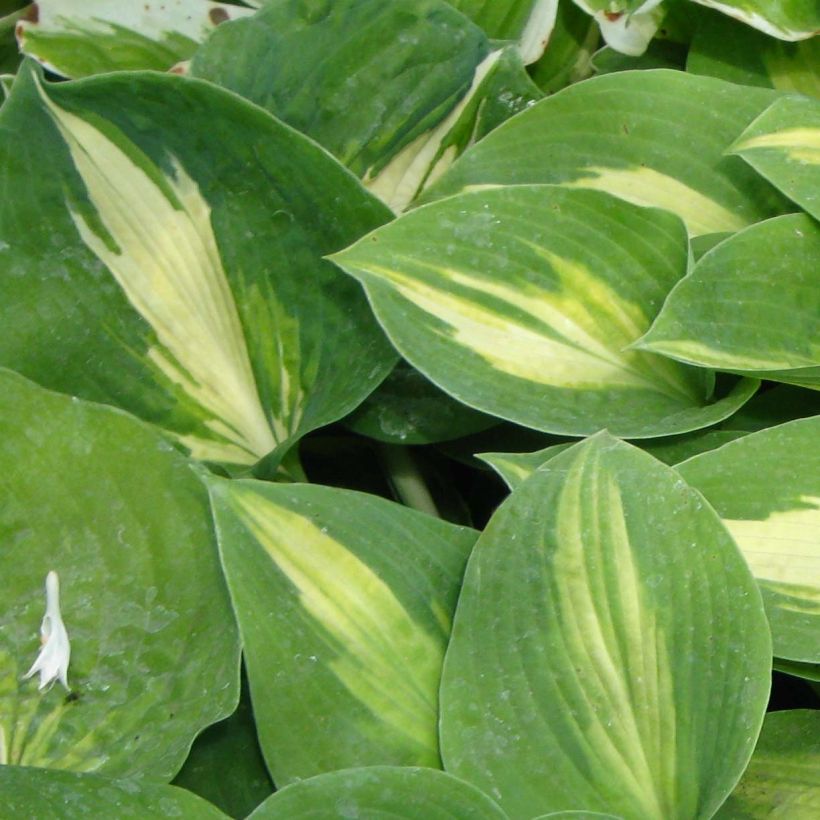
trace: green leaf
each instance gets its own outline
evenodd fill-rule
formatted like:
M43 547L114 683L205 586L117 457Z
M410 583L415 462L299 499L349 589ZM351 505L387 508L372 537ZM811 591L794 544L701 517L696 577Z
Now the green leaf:
M451 5L457 8L480 26L492 39L517 41L520 54L525 64L534 63L540 58L549 41L555 25L558 11L559 0L451 0Z
M393 764L439 766L437 731L439 682L442 662L464 566L476 534L471 530L454 526L378 498L349 491L306 485L278 485L249 481L214 481L211 485L223 562L243 640L250 686L261 746L274 781L280 786L311 775L355 765Z
M483 31L441 0L337 0L332 3L306 4L300 0L286 0L266 6L255 17L222 26L194 56L191 73L226 87L254 101L323 145L396 211L400 211L474 139L541 96L512 49L493 51Z
M686 66L687 70L694 73L711 76L740 84L767 87L803 93L809 96L820 97L820 40L815 38L796 43L785 43L718 13L703 14L701 23L689 49Z
M119 820L164 817L173 817L182 820L226 820L227 816L204 800L182 789L143 781L117 780L95 775L8 765L0 767L0 792L3 796L3 810L9 818L29 818L33 820L86 820L90 818L115 818Z
M559 0L555 26L551 33L544 52L538 61L529 68L533 80L542 91L551 94L571 84L586 78L592 73L591 57L597 47L600 35L597 23L570 0Z
M785 660L774 657L773 662L773 670L780 672L810 681L820 683L820 664L811 664Z
M766 818L787 818L791 820L814 820L820 813L820 712L809 710L791 710L771 713L767 715L752 759L738 786L717 814L718 820L762 820Z
M634 346L639 349L656 352L684 362L808 385L820 380L813 372L820 371L820 290L817 286L817 261L820 256L820 227L806 215L794 214L771 219L746 229L720 244L700 259L690 274L676 285L648 333Z
M741 157L787 196L816 218L820 220L820 102L805 97L792 96L779 99L753 121L729 150Z
M170 779L183 761L197 732L231 713L239 695L239 641L219 563L206 491L189 463L149 427L119 411L52 394L9 372L0 373L0 465L6 488L0 514L0 601L0 759L8 763ZM38 653L38 630L44 611L43 583L50 570L59 574L61 612L71 645L68 695L59 684L40 692L35 680L23 678Z
M7 251L0 276L1 363L53 389L120 406L164 429L199 459L249 465L274 450L278 458L304 433L348 414L386 376L396 359L357 286L320 258L389 218L388 212L320 148L257 108L205 82L154 73L123 73L58 85L41 85L32 70L25 70L0 114L0 180L18 193L0 203L0 233Z
M425 444L449 440L486 429L498 423L498 419L478 412L454 400L406 363L400 363L383 383L342 423L353 432L384 442L410 445Z
M634 443L664 464L675 465L695 455L715 449L744 435L743 431L711 429L698 431L678 436L663 437ZM529 453L483 453L476 456L489 465L501 476L510 489L514 489L526 480L534 471L547 468L547 462L556 455L571 446L571 442L552 445L546 448Z
M760 586L772 630L775 654L781 658L806 662L820 662L820 453L816 445L820 438L820 416L790 422L751 434L711 452L696 456L676 468L686 481L700 490L721 517L743 553Z
M536 105L504 124L462 156L425 195L425 200L452 194L477 185L552 183L606 191L636 204L666 208L682 217L692 235L738 230L787 209L786 204L773 189L736 158L724 153L745 127L776 98L773 92L667 70L647 70L606 75L573 85ZM703 111L709 111L708 129L703 124Z
M386 818L413 820L505 820L506 816L490 798L472 786L444 772L426 768L406 767L372 766L322 774L290 785L275 794L253 812L247 820L298 820L303 817L312 820L336 820L341 817Z
M198 45L219 23L252 14L251 10L236 5L198 0L175 0L171 3L156 2L146 3L117 0L38 0L17 27L17 37L21 50L55 73L74 78L118 70L149 69L163 71L192 56Z
M820 7L810 1L802 0L693 0L698 4L718 10L768 35L782 40L794 41L812 38L820 29Z
M729 397L709 403L709 374L655 356L623 350L644 333L669 290L686 270L687 241L682 223L670 213L637 207L602 193L549 186L514 186L463 194L413 211L330 258L363 283L376 315L397 349L411 364L460 401L485 412L540 430L569 435L587 435L606 427L616 436L649 437L702 428L723 419L753 394L756 383L741 383Z
M257 740L256 730L247 687L243 686L237 710L228 718L207 728L195 741L182 768L173 781L173 785L184 788L202 797L218 807L232 817L245 817L275 790L267 771Z
M546 471L534 473L497 511L478 541L469 562L444 667L441 695L441 747L446 770L482 788L515 819L551 811L582 809L645 818L710 818L746 766L766 708L772 647L760 595L739 552L712 509L668 467L603 433L553 458Z

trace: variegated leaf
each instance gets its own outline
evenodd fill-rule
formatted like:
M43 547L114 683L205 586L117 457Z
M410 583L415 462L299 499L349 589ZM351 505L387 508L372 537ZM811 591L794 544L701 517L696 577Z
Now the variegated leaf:
M762 219L788 210L788 204L775 190L736 158L724 154L742 130L775 99L774 91L741 87L730 83L668 70L646 70L605 75L569 87L506 122L460 157L424 197L425 201L478 186L556 182L569 187L602 190L639 205L661 207L680 215L692 235L737 231ZM708 127L704 127L703 112L708 112Z
M379 764L439 766L437 730L439 682L442 662L463 569L476 534L369 495L309 485L280 486L251 481L214 481L211 486L223 563L243 639L252 699L262 749L275 782L281 787L294 780L345 767Z
M785 820L815 820L820 813L820 711L805 709L770 712L766 717L753 757L738 786L716 815L716 820L760 820L781 818Z
M784 659L820 663L820 449L820 415L765 429L683 462L676 468L688 483L700 490L721 517L743 553L760 586L772 630L775 655Z
M729 150L741 157L791 199L816 218L820 220L820 102L806 97L792 96L779 99L752 123Z
M38 0L29 6L27 14L16 26L17 39L21 50L52 71L63 76L75 78L117 70L152 69L163 71L190 57L199 45L215 27L223 22L253 14L252 10L241 6L202 0L152 0L148 2L124 2L120 0Z
M542 57L529 68L533 80L540 89L550 94L591 75L593 71L591 60L600 39L600 33L596 22L570 0L559 0L555 25Z
M749 760L768 700L771 641L760 596L739 551L711 508L670 469L633 447L601 434L551 459L546 470L531 475L495 513L470 557L445 663L441 694L441 745L445 769L485 790L513 818L527 818L551 811L592 810L634 818L709 818L728 795Z
M486 794L449 774L429 768L373 766L338 771L320 775L289 785L268 799L251 814L248 820L336 820L341 817L386 818L395 820L507 820L507 816Z
M191 64L190 73L226 87L254 101L320 143L364 181L369 189L396 211L402 211L416 195L440 175L468 145L542 95L530 80L514 47L493 50L482 30L441 0L338 0L320 12L299 0L286 0L266 6L252 18L224 25L198 51Z
M817 269L820 256L820 228L814 220L801 213L764 221L733 236L702 257L688 276L676 285L649 331L635 346L640 349L657 352L685 362L820 388L820 276Z
M658 438L637 442L638 446L665 464L674 465L694 456L717 448L744 435L742 431L713 429L696 431L688 434ZM510 489L514 489L529 477L535 470L548 469L548 461L573 444L570 442L551 445L537 451L526 453L502 452L477 454L476 458L490 465L499 475Z
M393 342L411 364L457 399L484 412L552 433L587 435L606 427L614 434L629 437L650 437L706 427L730 414L754 392L755 384L741 383L728 398L712 400L709 373L626 348L644 333L668 291L685 272L687 243L683 224L672 214L638 207L603 193L550 186L512 186L460 195L411 212L330 258L363 283L375 312Z
M793 41L808 39L820 32L820 7L812 0L692 0L699 4L719 11L769 35L782 40Z
M111 74L103 78L47 87L27 69L0 113L0 177L19 194L0 205L2 323L0 362L49 387L122 407L162 427L198 458L247 466L274 451L278 459L302 433L345 415L365 397L391 369L396 358L370 314L362 292L321 257L388 218L388 212L323 151L264 112L209 84L162 74ZM192 133L209 134L207 142L191 138Z
M549 42L555 24L559 0L452 0L451 4L479 25L494 40L516 40L524 64L534 63L540 58Z

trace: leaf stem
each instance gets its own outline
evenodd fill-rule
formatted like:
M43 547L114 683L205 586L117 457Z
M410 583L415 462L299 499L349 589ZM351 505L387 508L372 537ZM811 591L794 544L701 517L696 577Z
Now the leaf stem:
M389 482L396 496L404 505L435 517L441 517L436 504L419 469L418 465L409 448L400 445L382 444L380 448L381 459Z

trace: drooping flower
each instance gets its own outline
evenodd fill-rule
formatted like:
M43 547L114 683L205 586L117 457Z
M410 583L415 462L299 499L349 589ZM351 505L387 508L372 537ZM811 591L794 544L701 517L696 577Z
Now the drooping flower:
M40 627L42 647L33 665L23 678L27 679L39 672L40 677L39 690L43 689L59 679L63 686L68 689L67 675L70 657L70 645L68 635L61 616L59 598L59 580L56 571L49 571L46 577L45 587L46 591L46 612Z

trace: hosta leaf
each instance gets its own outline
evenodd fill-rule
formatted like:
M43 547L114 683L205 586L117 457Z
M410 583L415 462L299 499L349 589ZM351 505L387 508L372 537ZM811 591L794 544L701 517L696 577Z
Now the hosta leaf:
M218 807L232 817L245 817L275 790L267 771L257 740L256 729L247 687L243 686L239 705L233 715L209 727L196 739L182 768L174 779L173 785L184 788L202 797Z
M2 762L170 779L183 761L197 732L234 710L239 690L239 642L219 564L206 491L187 460L172 449L154 430L120 411L52 394L5 370L0 376L0 465L5 484L0 519L0 742ZM62 616L71 645L68 679L70 697L60 684L39 692L36 680L22 680L38 652L38 628L44 613L43 583L49 571L58 573Z
M503 480L512 491L527 479L537 470L546 464L555 456L572 446L572 441L548 446L540 450L529 453L485 453L477 454L477 458L490 465L493 469Z
M762 375L770 378L811 383L811 372L820 369L820 291L817 264L820 253L820 227L803 213L779 217L757 224L721 243L698 262L689 276L676 285L649 331L636 345L639 349L653 351L702 366Z
M548 93L553 93L573 83L586 78L592 73L591 58L597 47L600 35L597 23L570 0L559 0L555 26L551 34L544 52L537 62L529 68L533 80L539 88Z
M182 820L227 820L227 816L204 800L182 789L143 781L127 780L115 780L96 775L14 766L0 766L0 792L3 796L3 811L9 817L42 820L86 820L90 818L116 818L120 820L160 817L173 817Z
M820 101L804 97L792 96L779 99L750 125L731 148L731 152L739 155L785 194L816 218L820 220Z
M192 56L198 45L220 23L251 14L251 10L236 5L198 0L175 0L171 2L123 2L119 0L37 0L17 26L17 37L21 51L62 76L75 78L111 71L129 69L153 69L163 71Z
M817 445L820 440L820 416L794 421L745 436L718 449L695 457L678 466L678 470L688 483L700 490L721 517L738 544L760 585L772 630L775 654L781 658L807 662L820 662L820 452Z
M541 95L512 49L493 51L483 31L441 0L346 0L316 5L294 0L269 4L253 17L222 26L193 57L191 74L216 82L254 101L322 144L395 210L401 210L473 140Z
M663 437L639 442L637 445L665 464L674 465L694 456L717 448L744 435L743 431L711 429L698 431L678 436ZM548 461L556 455L571 446L571 442L552 445L540 450L528 453L484 453L476 456L489 465L501 476L510 489L514 489L529 477L535 471L546 467Z
M448 195L476 185L559 183L573 187L603 190L637 204L662 207L680 215L692 235L737 230L783 211L787 206L775 191L735 157L724 154L743 129L774 100L774 91L746 87L676 71L648 70L610 74L573 85L513 118L466 152L425 195L426 199ZM708 128L703 124L708 111Z
M411 364L457 399L484 412L552 433L587 435L605 427L618 436L648 437L704 427L725 417L754 392L755 384L741 384L728 398L711 403L707 400L708 374L661 358L623 350L645 331L669 289L685 273L686 239L682 223L670 213L637 207L602 193L549 186L511 186L505 188L467 193L411 212L330 258L363 283L375 312L393 342Z
M548 470L534 474L498 509L478 541L469 561L445 663L441 694L441 746L446 770L475 784L495 798L514 820L552 811L582 809L643 818L709 818L745 769L766 709L772 649L762 603L749 571L713 510L670 469L635 448L601 434L551 459Z
M415 445L449 440L484 430L499 422L496 418L478 412L454 400L410 366L400 363L378 388L344 422L345 426L356 433L388 443Z
M803 663L799 662L786 660L775 657L773 660L773 669L776 671L813 682L820 683L820 664Z
M252 699L262 749L275 782L280 787L293 780L349 766L382 764L439 766L437 731L438 689L441 665L465 561L475 539L475 531L451 525L372 496L342 490L306 485L279 486L253 481L214 481L212 489L222 557L243 640Z
M457 8L479 25L492 39L517 41L519 50L524 63L529 64L538 60L548 43L555 25L559 0L451 0L451 4Z
M820 8L810 0L744 0L693 0L701 5L717 10L773 37L788 41L796 41L810 38L820 31Z
M290 785L275 794L253 812L248 820L298 820L303 817L312 820L336 820L341 817L388 818L399 820L504 820L506 816L490 798L474 787L444 772L426 768L373 766L332 772L316 776Z
M249 465L274 450L281 455L302 433L347 414L390 372L396 358L371 316L361 289L320 258L388 218L387 211L319 148L257 108L206 83L168 75L124 73L59 85L44 85L27 69L0 113L0 180L18 193L1 204L0 314L4 330L0 344L0 362L51 388L122 407L162 427L198 458Z
M820 813L820 711L802 710L771 712L766 717L753 757L739 784L716 816L719 820L762 820L766 818L781 818L791 820L814 820Z
M686 65L688 71L711 76L741 84L775 88L785 91L793 91L820 98L820 39L811 39L796 43L784 43L718 13L706 13L703 18L689 50Z

